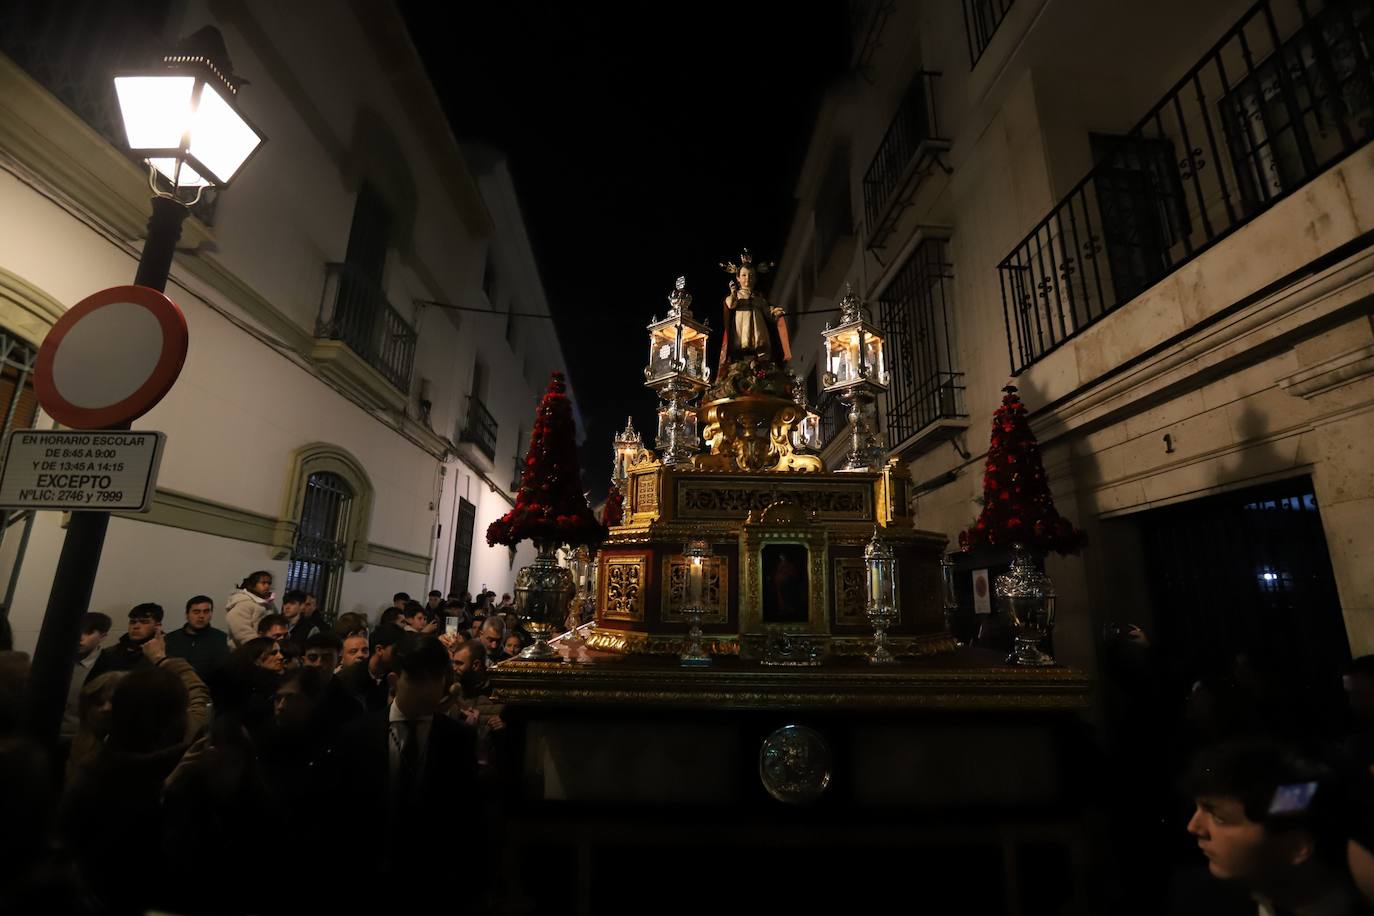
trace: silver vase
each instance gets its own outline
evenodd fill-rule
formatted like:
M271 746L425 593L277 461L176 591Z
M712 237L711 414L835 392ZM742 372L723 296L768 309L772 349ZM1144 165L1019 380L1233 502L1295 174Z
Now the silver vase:
M535 637L535 641L520 654L521 659L548 660L560 658L559 653L549 645L548 640L562 628L574 590L573 574L558 563L556 553L558 542L539 539L536 543L538 554L534 562L520 569L516 575L514 588L517 613L528 631Z
M1055 592L1051 580L1037 568L1033 556L1022 544L1013 544L1013 562L1007 573L996 578L994 590L1006 611L1012 628L1013 646L1007 662L1015 665L1040 667L1057 664L1052 656L1042 650L1041 645L1052 633L1054 624Z

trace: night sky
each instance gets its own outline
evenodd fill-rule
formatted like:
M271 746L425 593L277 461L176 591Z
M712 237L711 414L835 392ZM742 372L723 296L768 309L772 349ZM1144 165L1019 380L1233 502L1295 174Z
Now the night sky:
M747 246L761 259L778 260L794 207L793 193L822 91L843 75L848 53L844 3L714 2L613 4L551 3L439 3L411 0L401 6L459 140L479 140L506 152L589 437L583 451L584 485L600 499L610 474L611 440L631 413L650 448L657 400L642 383L650 318L664 315L675 276L686 274L694 312L718 329L728 277L716 265Z

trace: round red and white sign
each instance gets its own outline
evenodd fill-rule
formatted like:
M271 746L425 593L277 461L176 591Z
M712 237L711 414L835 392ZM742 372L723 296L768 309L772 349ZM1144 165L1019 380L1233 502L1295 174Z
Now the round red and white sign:
M127 424L151 410L173 386L185 361L188 348L188 331L183 312L165 295L150 288L131 285L101 290L78 303L59 319L40 346L35 366L34 383L39 403L47 413L63 425L75 429L103 429Z

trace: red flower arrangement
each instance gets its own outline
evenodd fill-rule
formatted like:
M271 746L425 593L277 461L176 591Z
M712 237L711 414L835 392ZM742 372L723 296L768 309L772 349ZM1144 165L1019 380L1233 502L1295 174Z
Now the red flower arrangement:
M1046 478L1038 444L1014 385L1007 385L1001 405L994 414L990 444L983 476L984 503L982 511L972 526L959 534L960 550L967 551L976 546L1008 546L1017 542L1036 552L1052 550L1062 554L1077 553L1085 541L1084 533L1057 512Z
M582 492L573 418L563 373L554 372L538 407L515 506L487 528L486 537L488 544L514 546L524 539L549 540L568 545L597 545L607 536L606 526L597 521Z

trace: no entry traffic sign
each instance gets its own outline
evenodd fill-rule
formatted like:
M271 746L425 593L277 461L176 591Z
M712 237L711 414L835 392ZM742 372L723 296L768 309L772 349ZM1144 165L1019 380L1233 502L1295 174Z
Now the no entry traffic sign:
M132 285L109 288L87 297L63 315L44 339L36 359L34 383L40 406L59 423L74 429L106 429L126 425L153 408L172 387L184 363L188 346L187 324L181 310L161 292L145 287Z

